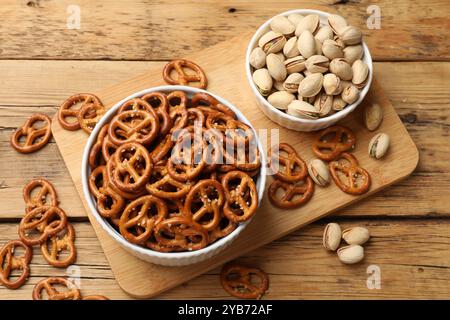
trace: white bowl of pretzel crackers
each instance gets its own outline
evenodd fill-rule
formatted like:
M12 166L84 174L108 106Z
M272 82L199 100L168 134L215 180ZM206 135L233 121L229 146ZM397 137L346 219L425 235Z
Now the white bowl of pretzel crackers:
M255 214L264 191L265 179L265 160L262 147L251 124L238 109L225 100L204 90L185 86L160 86L138 92L120 101L109 110L94 129L85 148L82 163L82 180L85 197L93 215L107 233L129 252L146 261L167 266L178 266L192 264L208 259L230 245L246 226Z
M332 126L355 110L365 97L372 83L373 69L371 54L364 40L360 29L349 24L345 17L316 10L299 9L285 12L271 18L258 28L249 43L246 54L246 76L259 108L273 121L286 128L298 131L315 131Z

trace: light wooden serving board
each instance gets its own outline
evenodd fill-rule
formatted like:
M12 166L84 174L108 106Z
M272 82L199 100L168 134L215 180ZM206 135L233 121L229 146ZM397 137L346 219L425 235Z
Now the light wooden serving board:
M106 255L116 279L124 291L135 297L148 298L181 284L199 275L228 261L266 244L316 220L374 193L408 176L416 167L419 158L417 148L378 83L374 81L366 99L365 103L378 102L384 111L384 120L379 130L389 134L392 142L389 152L382 160L374 160L368 157L367 148L370 138L375 134L366 130L362 124L360 108L340 123L353 129L357 137L357 143L354 152L360 163L371 174L372 182L371 191L362 196L353 196L345 194L333 184L326 188L316 188L313 199L303 207L295 210L284 210L272 207L265 195L253 221L234 243L218 255L209 260L193 266L177 267L166 267L152 264L139 260L119 246L99 225L91 215L83 196L81 181L81 161L84 146L88 136L82 131L72 132L63 130L57 121L53 121L52 129L55 139ZM187 58L197 62L205 71L209 81L208 90L225 98L239 108L247 117L256 129L279 129L280 141L288 142L294 146L305 161L312 159L311 143L315 133L303 133L281 128L269 119L260 111L255 102L245 76L245 53L247 41L250 37L249 33L248 36L230 40L204 50ZM133 93L144 89L163 84L161 68L153 67L142 71L142 74L96 93L108 108L118 101ZM121 74L112 74L106 76L121 79Z

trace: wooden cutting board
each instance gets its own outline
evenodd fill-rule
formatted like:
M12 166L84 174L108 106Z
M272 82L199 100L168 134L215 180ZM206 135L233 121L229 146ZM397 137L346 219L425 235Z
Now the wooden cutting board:
M193 266L175 267L168 267L151 264L138 259L124 250L102 229L91 215L83 196L81 181L81 159L87 136L83 131L71 132L63 130L57 121L53 121L52 129L55 139L104 251L119 284L126 293L139 298L148 298L181 284L215 267L288 234L295 230L376 192L408 176L416 167L419 157L417 148L378 83L374 81L364 103L378 102L384 111L384 120L379 130L388 133L392 140L389 152L382 160L372 160L367 154L367 147L370 139L375 133L370 132L363 127L361 117L361 107L340 123L353 129L356 134L357 142L354 152L360 163L371 174L372 182L371 191L362 196L353 196L345 194L333 184L326 188L317 188L311 201L303 207L295 210L284 210L272 207L265 196L253 221L235 242L221 253L209 260ZM282 128L264 116L257 106L245 76L245 56L246 44L252 35L248 34L219 44L201 51L187 58L191 59L204 68L209 81L208 90L225 98L239 108L247 117L256 129L279 129L280 141L288 142L294 146L305 161L312 158L311 144L314 134L297 132ZM154 67L145 70L134 78L122 81L120 74L104 75L118 78L118 84L96 93L108 108L118 101L137 91L163 84L161 69Z

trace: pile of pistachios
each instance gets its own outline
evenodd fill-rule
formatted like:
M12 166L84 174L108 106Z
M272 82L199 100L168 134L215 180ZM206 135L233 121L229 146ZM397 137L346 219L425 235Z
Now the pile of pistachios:
M292 14L288 16L275 16L270 23L270 30L261 37L258 42L258 47L254 48L249 58L253 71L253 80L260 93L265 97L272 106L294 116L309 119L315 119L328 116L343 109L358 100L360 91L367 83L369 76L369 68L362 60L364 52L361 44L362 40L361 30L353 26L349 26L346 20L338 15L329 15L326 25L321 25L319 15L313 14L304 16L299 14Z
M369 230L363 227L354 227L341 231L341 227L336 223L328 223L324 230L323 237L323 246L330 251L337 251L337 254L340 261L345 264L354 264L363 260L364 256L364 249L362 245L366 243L370 238L370 234ZM339 249L342 239L348 244L340 248Z

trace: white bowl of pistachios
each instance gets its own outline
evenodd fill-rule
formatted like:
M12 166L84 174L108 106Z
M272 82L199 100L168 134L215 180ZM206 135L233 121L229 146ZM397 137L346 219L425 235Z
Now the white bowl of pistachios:
M351 113L362 101L366 95L372 82L373 70L372 60L368 47L362 39L361 30L354 26L349 25L344 17L315 10L290 10L272 18L259 27L249 43L246 54L246 73L247 79L259 105L266 116L283 127L299 131L315 131L331 126Z

